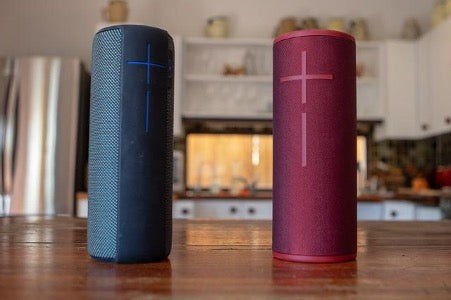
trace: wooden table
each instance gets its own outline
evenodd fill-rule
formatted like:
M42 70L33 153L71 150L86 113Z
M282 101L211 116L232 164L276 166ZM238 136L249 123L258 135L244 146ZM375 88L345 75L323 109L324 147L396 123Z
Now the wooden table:
M358 261L338 264L307 264L283 262L273 259L271 253L271 223L266 221L175 221L173 250L168 260L150 264L121 265L98 262L89 258L86 249L86 220L69 218L16 217L12 218L0 218L0 299L36 298L77 299L88 297L94 299L115 297L153 299L152 295L163 298L180 296L195 299L217 296L221 298L245 298L261 296L274 299L310 296L321 298L342 296L384 299L391 298L451 298L451 222L422 223L414 222L360 222L358 233Z

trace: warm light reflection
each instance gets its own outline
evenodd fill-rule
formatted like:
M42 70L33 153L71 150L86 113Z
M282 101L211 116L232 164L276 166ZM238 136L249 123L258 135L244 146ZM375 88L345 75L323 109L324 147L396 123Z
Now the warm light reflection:
M365 136L357 136L357 162L359 166L361 172L364 176L366 179L367 167L367 141Z
M357 285L358 277L357 261L353 261L341 263L329 264L294 263L292 262L273 259L272 264L272 284L280 286L287 286L307 288L318 289L319 278L324 286L326 282L328 289L337 293L342 297L349 296L354 296L356 293L355 286Z
M189 134L187 137L187 161L186 165L187 171L187 187L192 189L195 188L208 189L217 183L223 188L231 188L233 180L244 180L249 184L256 181L258 189L272 189L273 148L272 135L232 134ZM367 141L365 136L358 136L356 141L357 147L357 160L363 178L366 178L367 168Z
M357 253L365 253L367 249L368 242L368 238L366 230L359 228L357 232Z
M232 226L228 222L228 229L224 230L217 225L219 224L206 221L205 222L187 223L186 232L186 245L205 246L225 246L230 247L237 246L249 246L270 247L272 243L272 236L270 230L261 230L261 226L256 226L260 223L241 223L237 222ZM224 243L224 241L228 241L226 245Z
M232 134L188 134L187 139L187 188L201 188L208 189L214 184L218 183L223 188L230 188L233 181L239 180L246 181L247 185L256 182L259 189L270 189L272 186L272 135Z

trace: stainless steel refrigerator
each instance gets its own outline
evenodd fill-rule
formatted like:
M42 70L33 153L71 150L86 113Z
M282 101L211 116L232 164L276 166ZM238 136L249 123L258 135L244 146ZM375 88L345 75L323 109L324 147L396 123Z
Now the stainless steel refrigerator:
M0 91L0 215L27 215L40 214L51 215L58 214L73 215L76 189L84 189L85 165L87 157L87 135L89 100L89 77L79 59L52 57L32 57L16 58L0 57L0 68L1 72Z

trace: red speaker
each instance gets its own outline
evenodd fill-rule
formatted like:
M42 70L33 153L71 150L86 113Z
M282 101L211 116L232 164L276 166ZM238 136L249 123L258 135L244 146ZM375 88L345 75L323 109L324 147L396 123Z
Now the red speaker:
M335 31L323 30L305 30L288 33L275 39L273 51L274 59L274 112L273 124L274 128L273 239L273 256L278 259L303 262L337 262L354 260L356 256L356 71L356 50L354 38L347 34Z

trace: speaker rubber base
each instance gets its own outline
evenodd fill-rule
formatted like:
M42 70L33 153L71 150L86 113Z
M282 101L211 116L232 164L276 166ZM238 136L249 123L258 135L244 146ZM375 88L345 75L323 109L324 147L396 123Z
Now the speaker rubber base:
M318 263L336 263L341 262L352 261L356 259L356 253L347 255L333 256L313 256L299 255L287 254L274 251L273 252L273 257L280 260L290 261L295 262Z
M101 257L90 255L91 258L97 261L104 262L114 262L114 259L112 258L107 258Z
M98 257L90 255L92 259L93 259L100 262L107 262L112 263L110 262L121 264L135 264L150 263L154 263L161 262L167 260L168 260L168 256L160 256L153 258L143 259L131 260L119 261L113 258L106 258Z

